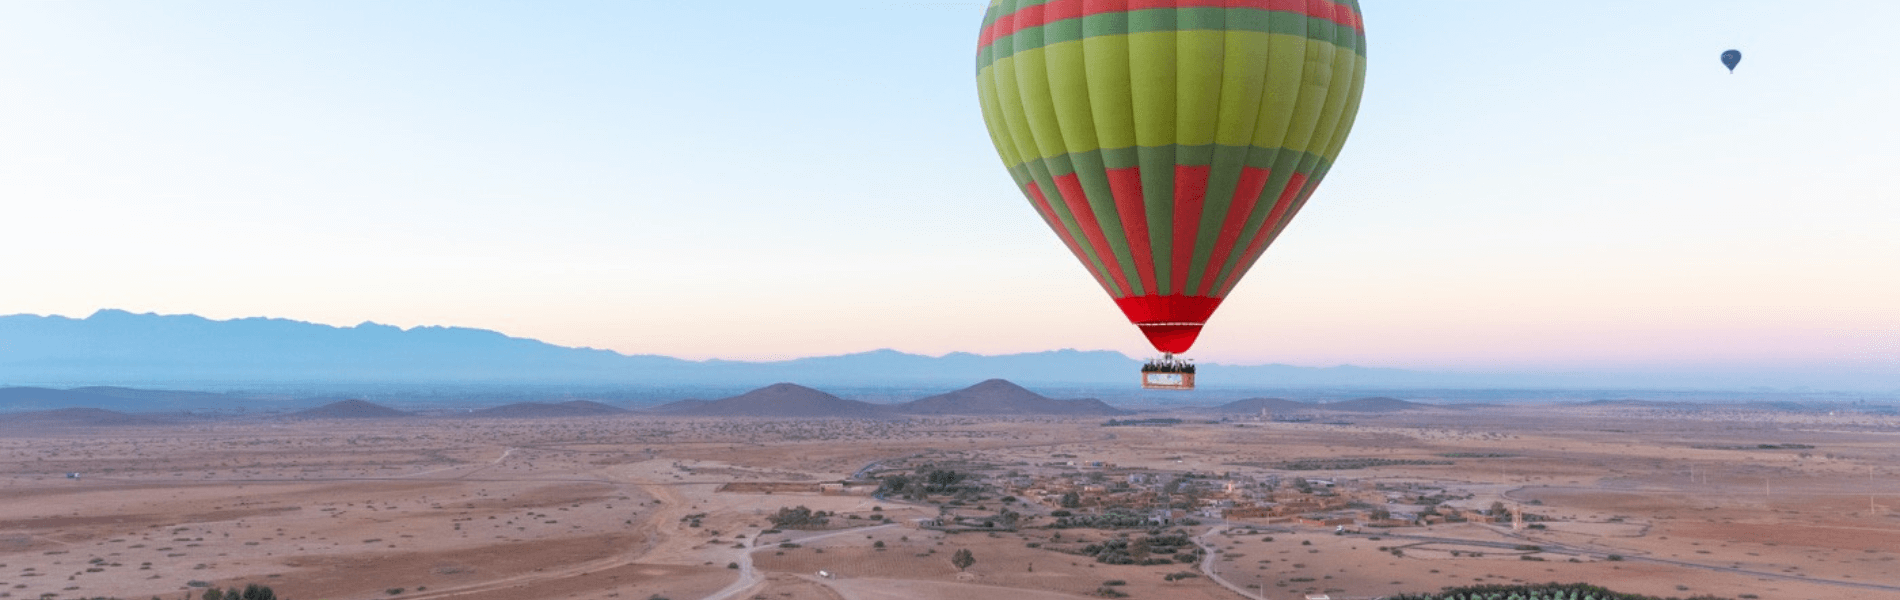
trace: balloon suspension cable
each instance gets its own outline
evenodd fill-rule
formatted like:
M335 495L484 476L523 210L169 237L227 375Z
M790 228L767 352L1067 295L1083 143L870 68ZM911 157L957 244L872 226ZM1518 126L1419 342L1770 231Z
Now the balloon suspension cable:
M1163 353L1163 357L1156 359L1148 359L1141 370L1146 373L1195 373L1195 364L1189 359L1178 358L1172 353Z

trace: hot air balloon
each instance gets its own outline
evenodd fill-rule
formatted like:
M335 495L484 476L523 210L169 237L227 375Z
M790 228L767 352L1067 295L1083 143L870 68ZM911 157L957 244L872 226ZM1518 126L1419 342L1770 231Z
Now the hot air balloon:
M1207 320L1311 196L1340 153L1360 103L1366 65L1364 32L1358 0L992 0L978 38L977 78L983 116L997 151L1029 203L1163 356L1144 367L1144 386L1183 389L1193 387L1193 364L1174 357L1189 350Z
M1738 50L1730 49L1722 53L1720 58L1723 65L1725 65L1732 74L1741 59L1741 54Z

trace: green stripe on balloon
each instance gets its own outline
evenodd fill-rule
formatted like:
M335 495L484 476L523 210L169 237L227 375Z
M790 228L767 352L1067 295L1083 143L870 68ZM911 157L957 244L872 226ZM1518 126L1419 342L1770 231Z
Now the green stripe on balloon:
M1251 141L1253 146L1330 149L1330 139L1315 138L1313 126L1345 106L1344 96L1330 106L1319 103L1299 103L1299 92L1262 95L1252 134L1247 136L1238 116L1224 126L1217 125L1222 90L1228 87L1218 66L1180 71L1172 69L1179 59L1225 53L1211 49L1201 34L1163 37L1130 37L1128 69L1143 76L1130 78L1126 104L1117 99L1096 110L1092 98L1108 95L1096 92L1087 78L1050 65L1087 67L1090 55L1080 46L1035 50L997 63L979 73L979 93L995 95L996 109L1005 114L1008 132L1027 153L1017 159L1092 150L1104 140L1093 133L1106 118L1108 136L1123 142L1131 127L1138 145L1155 146L1171 143L1198 146L1217 140L1224 142ZM1281 66L1264 70L1267 89L1294 81L1292 89L1326 89L1332 78L1354 79L1363 61L1351 52L1341 52L1322 42L1293 38L1299 41L1268 46L1269 63ZM1062 122L1057 113L1068 112L1076 128ZM1090 133L1064 139L1064 129ZM1183 108L1198 117L1180 118ZM1115 61L1101 61L1104 70Z
M1028 28L996 39L993 43L979 48L976 66L980 68L1023 51L1050 45L1104 36L1173 31L1241 31L1272 34L1310 36L1321 39L1336 40L1342 48L1363 47L1354 41L1364 37L1354 29L1325 19L1288 12L1243 8L1191 8L1187 9L1156 9L1096 15ZM1325 35L1314 35L1324 29Z

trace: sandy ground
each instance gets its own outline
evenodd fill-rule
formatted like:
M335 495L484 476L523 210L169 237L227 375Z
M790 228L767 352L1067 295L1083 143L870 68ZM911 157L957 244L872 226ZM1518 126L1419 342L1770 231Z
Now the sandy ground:
M1632 593L1770 598L1900 598L1900 459L1900 425L1877 418L1774 413L1680 414L1623 408L1555 410L1497 409L1350 416L1350 424L1244 422L1105 428L1097 420L948 418L909 422L602 419L279 422L237 421L145 429L106 428L0 432L0 598L197 596L202 585L262 583L295 600L388 598L469 599L596 598L848 599L1088 596L1112 581L1131 598L1239 598L1209 577L1163 580L1195 565L1111 566L1062 552L1049 531L946 534L912 527L937 509L861 496L716 492L727 482L833 482L873 463L932 460L1039 466L1058 456L1164 471L1264 475L1287 460L1344 457L1431 459L1466 453L1448 465L1397 466L1302 474L1371 483L1441 485L1470 495L1449 504L1476 507L1507 500L1551 519L1544 530L1511 531L1507 525L1457 524L1346 534L1211 521L1197 528L1215 549L1208 568L1250 597L1280 599L1315 593L1364 597L1477 583L1589 581ZM774 510L799 505L838 513L833 531L762 534ZM948 562L955 550L970 549L978 562L962 573ZM1069 536L1104 538L1118 532L1064 529Z

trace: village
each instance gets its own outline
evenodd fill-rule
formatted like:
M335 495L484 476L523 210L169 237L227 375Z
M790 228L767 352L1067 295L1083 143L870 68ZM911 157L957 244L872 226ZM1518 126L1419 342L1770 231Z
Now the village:
M1172 471L1074 459L1074 454L1054 454L1046 463L999 465L976 462L934 462L912 458L913 468L903 461L892 461L866 479L818 484L818 489L829 494L875 494L891 499L937 502L943 517L931 525L949 530L994 528L996 522L1042 526L1123 528L1198 525L1216 520L1238 525L1300 526L1348 531L1416 527L1447 523L1496 523L1540 529L1552 517L1526 512L1526 505L1479 497L1489 491L1467 490L1450 483L1308 475L1255 468L1223 472ZM999 510L987 511L989 499L998 500ZM1346 459L1334 464L1365 462Z

